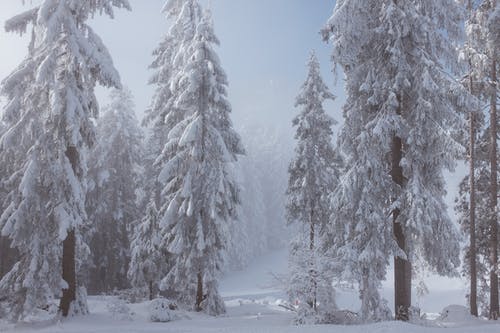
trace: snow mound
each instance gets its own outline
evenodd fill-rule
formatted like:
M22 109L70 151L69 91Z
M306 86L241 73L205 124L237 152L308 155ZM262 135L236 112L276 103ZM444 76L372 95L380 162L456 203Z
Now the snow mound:
M452 322L454 323L459 322L472 321L476 319L470 313L468 308L464 306L458 305L449 305L442 310L440 315L437 320L443 322Z
M174 302L164 298L159 298L151 301L148 307L149 319L153 322L167 322L174 321L180 318L174 313L177 308Z

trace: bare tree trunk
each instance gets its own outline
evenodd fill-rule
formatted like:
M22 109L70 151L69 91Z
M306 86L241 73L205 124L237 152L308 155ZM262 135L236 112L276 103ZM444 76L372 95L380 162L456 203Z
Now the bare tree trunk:
M491 80L491 94L490 117L490 127L491 131L490 136L490 154L491 174L490 203L491 201L490 233L490 291L490 311L489 318L497 321L499 314L499 302L498 279L498 225L497 216L498 212L497 201L498 190L497 181L497 109L496 105L497 101L497 82L495 52L493 51L492 57Z
M149 300L153 300L154 296L154 292L153 281L149 281Z
M395 309L395 320L409 321L409 309L411 305L411 264L409 261L399 257L394 257ZM401 138L394 135L392 143L392 164L391 177L394 182L402 188L404 185L404 181L403 170L400 164L403 156L402 146L402 142ZM401 223L398 219L400 215L400 211L397 207L393 212L393 231L395 239L399 247L408 255L406 240ZM401 114L401 106L397 114Z
M75 247L76 243L75 234L75 230L69 231L67 236L63 243L63 256L62 263L63 273L62 278L67 282L68 288L63 290L63 294L60 301L59 310L64 317L68 316L72 302L76 300L76 273L75 266L76 268L75 257Z
M310 218L310 246L311 256L310 261L311 259L310 266L310 276L312 284L313 289L312 292L312 298L310 306L312 307L315 312L317 309L317 285L315 268L314 262L315 234L315 227L313 217L314 217L314 213L313 209L311 209Z
M76 300L76 261L75 259L76 243L75 229L72 229L68 231L66 238L63 242L62 274L62 278L66 281L68 288L63 290L63 294L60 301L59 310L65 318L68 316L72 302ZM66 155L70 162L74 173L78 176L78 169L79 155L76 147L71 146L67 148Z
M198 312L202 311L202 307L201 304L203 301L203 277L201 272L199 272L197 276L197 291L196 300L195 311L199 311Z
M476 198L475 187L475 117L473 112L471 112L470 117L470 173L469 177L470 185L470 197L469 220L470 246L469 252L470 274L470 289L469 302L471 314L477 317L478 316L477 297L477 267L476 263L477 259L476 248L476 233L475 210L476 212L475 203Z
M471 315L478 316L477 297L477 268L476 233L476 223L475 219L476 215L476 197L475 174L475 138L476 134L475 127L475 114L476 110L472 110L470 113L470 145L469 149L470 159L469 184L470 188L469 217L469 226L470 246L469 253L470 275L470 289L469 302ZM473 69L471 56L469 54L469 92L474 95L473 82ZM468 0L467 8L471 18L473 13L472 1Z

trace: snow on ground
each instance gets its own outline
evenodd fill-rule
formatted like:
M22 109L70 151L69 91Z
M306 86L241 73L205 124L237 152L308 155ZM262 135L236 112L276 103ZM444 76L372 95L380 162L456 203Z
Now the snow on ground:
M0 323L0 332L31 333L35 332L46 333L160 333L210 333L214 332L229 333L237 332L246 333L286 333L290 332L319 333L386 333L404 332L409 333L430 333L437 332L464 333L468 332L481 333L500 333L500 324L478 319L470 318L462 306L452 306L447 309L449 313L441 318L424 322L420 325L409 324L398 322L387 322L367 325L351 326L296 326L292 324L293 314L279 306L285 295L276 277L286 273L287 261L287 251L278 251L259 258L245 270L228 274L221 282L220 290L226 301L227 314L216 318L197 313L178 313L182 319L168 323L153 323L148 320L148 302L137 304L130 304L130 314L125 316L113 315L109 310L109 305L113 298L108 296L93 296L89 298L90 315L57 322L45 322L33 324L19 324L15 325ZM439 312L449 304L464 304L463 283L459 280L440 279L432 276L427 283L431 293L420 300L421 309L429 314L429 318L436 318ZM350 290L340 290L338 294L339 307L355 310L359 303L356 293ZM389 300L392 295L390 291L391 279L384 283L383 293Z

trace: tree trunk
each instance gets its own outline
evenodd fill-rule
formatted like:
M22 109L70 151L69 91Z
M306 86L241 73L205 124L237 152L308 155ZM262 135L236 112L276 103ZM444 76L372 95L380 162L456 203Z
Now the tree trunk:
M68 288L63 290L63 294L60 301L59 310L64 317L67 317L70 311L70 307L72 302L76 300L76 282L75 245L76 247L75 230L69 231L67 236L63 243L63 256L62 263L63 273L62 278L67 282Z
M153 300L154 296L154 292L153 281L149 281L149 300Z
M196 300L195 311L199 311L198 312L202 311L202 307L201 304L203 300L203 277L201 272L200 271L197 275L197 291Z
M313 209L311 209L310 218L310 246L311 256L310 261L311 259L310 266L310 276L313 290L312 291L312 297L310 306L312 307L315 312L317 309L317 285L315 267L314 262L315 234L315 227L313 217L314 217L314 213Z
M499 310L498 272L498 225L497 216L498 212L497 201L498 190L497 183L497 112L496 108L497 98L497 80L496 69L495 52L493 52L491 74L491 88L490 123L490 127L491 131L490 136L490 154L491 174L490 203L491 201L490 232L490 270L490 310L489 319L498 320Z
M399 257L395 257L394 260L395 306L395 320L409 321L409 309L411 305L411 264L409 261ZM402 188L404 185L403 169L400 164L403 156L402 146L402 142L401 138L394 135L392 142L392 164L391 177L394 182ZM398 218L400 215L400 211L397 207L393 212L393 230L394 236L399 247L408 255L408 251L405 237L402 226Z
M478 316L477 299L477 286L476 247L476 243L475 202L476 193L475 192L475 117L473 112L471 112L470 117L470 174L469 178L470 184L470 198L469 219L470 247L469 251L470 275L470 289L469 302L471 315Z
M75 228L68 231L66 238L63 242L62 275L63 280L65 280L69 288L63 290L63 294L60 301L59 310L65 318L68 316L72 302L76 300L76 262L75 258L76 244ZM72 165L72 169L76 176L79 177L79 167L78 169L79 157L78 150L73 146L69 146L66 151L66 155Z
M477 297L477 268L476 233L476 223L475 219L476 215L476 203L475 164L476 164L475 157L475 138L476 134L475 127L475 114L476 110L472 110L470 113L470 145L469 149L470 159L469 184L470 188L469 217L469 226L470 246L469 253L470 275L470 292L469 299L470 311L473 316L478 316ZM472 96L474 94L473 77L473 68L471 56L469 54L469 91ZM468 10L472 18L473 10L472 1L468 0Z

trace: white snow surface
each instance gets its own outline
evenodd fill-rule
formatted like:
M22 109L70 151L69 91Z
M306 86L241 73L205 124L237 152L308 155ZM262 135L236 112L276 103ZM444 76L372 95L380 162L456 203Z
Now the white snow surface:
M293 326L294 314L279 306L286 298L276 278L285 273L287 266L287 251L278 251L259 257L244 270L230 273L221 281L220 290L226 303L227 314L215 318L204 314L177 311L177 320L166 323L154 323L149 321L149 302L128 305L130 309L130 316L122 317L112 313L109 309L109 304L115 299L110 296L90 296L89 301L90 315L59 321L43 321L35 323L8 324L0 321L0 332L81 333L106 333L110 332L131 333L177 333L204 332L281 333L290 332L319 333L361 333L368 332L379 333L392 332L419 333L440 332L461 333L472 332L479 333L500 332L500 324L481 319L471 318L460 304L465 304L463 285L460 280L442 280L435 277L429 277L428 285L430 294L420 299L420 304L429 319L424 321L420 325L397 322L385 322L367 325L347 326L324 325L306 326ZM338 303L341 308L350 308L355 310L359 303L356 293L345 288L337 292ZM390 280L384 283L382 294L386 297L390 295ZM438 312L444 309L447 315L440 317Z

